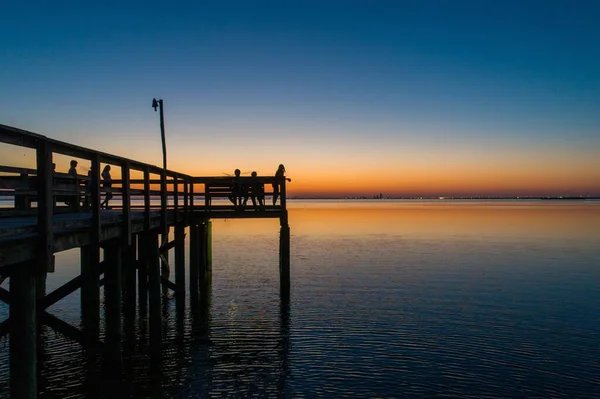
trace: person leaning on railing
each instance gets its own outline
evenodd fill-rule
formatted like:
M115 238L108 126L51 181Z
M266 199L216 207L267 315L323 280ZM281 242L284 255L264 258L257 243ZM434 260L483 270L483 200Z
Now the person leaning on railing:
M108 204L109 200L113 198L112 191L112 179L110 173L111 168L110 165L106 165L103 170L103 171L101 175L103 180L103 185L106 189L105 197L104 201L100 204L100 207L106 209L110 209Z
M291 178L285 178L285 168L283 164L280 164L275 174L275 181L273 184L273 205L276 205L277 199L279 198L280 194L280 189L279 187L281 183L279 182L283 182L283 179L288 180L286 181L291 182Z

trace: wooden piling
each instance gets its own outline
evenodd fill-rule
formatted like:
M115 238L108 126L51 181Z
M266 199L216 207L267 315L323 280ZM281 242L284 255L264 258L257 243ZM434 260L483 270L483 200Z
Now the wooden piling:
M159 251L158 234L153 232L143 233L146 237L147 246L145 250L147 254L148 274L149 310L150 324L150 341L151 345L160 345L162 317L161 308L161 295L160 272Z
M123 252L123 262L122 266L124 269L124 296L125 302L130 306L135 307L136 299L136 285L137 279L136 275L137 271L137 235L131 235L130 243Z
M9 356L10 370L10 398L37 398L37 373L36 369L37 359L37 331L36 286L36 264L30 262L15 266L10 278L10 307L9 314L11 327Z
M111 361L116 361L120 360L121 352L121 345L122 325L121 321L122 311L121 301L122 295L122 246L120 240L116 239L105 243L104 258L106 264L105 269L105 309L106 331L106 342L107 354Z
M81 278L81 298L80 296L83 326L86 333L89 334L91 339L95 339L99 332L100 302L99 262L99 248L94 245L82 246L80 250Z

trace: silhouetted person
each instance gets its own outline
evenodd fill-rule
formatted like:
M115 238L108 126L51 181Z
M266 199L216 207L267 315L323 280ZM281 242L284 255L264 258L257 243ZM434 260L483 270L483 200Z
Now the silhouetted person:
M234 176L233 183L231 187L231 194L229 198L234 205L235 206L242 205L242 186L240 176L241 178L241 172L238 168L234 172Z
M257 177L257 172L253 171L251 174L250 185L249 183L250 193L246 192L245 200L244 201L244 205L246 204L249 197L252 199L253 206L256 208L258 199L258 204L262 209L264 206L264 184L260 182Z
M101 175L103 180L103 185L106 189L105 198L103 202L100 205L101 208L109 209L108 203L111 198L113 198L113 196L111 192L112 183L112 179L110 173L111 168L110 165L106 165L103 170Z
M64 202L73 209L77 210L79 203L79 185L77 169L78 162L75 160L70 160L70 168L68 171L68 175L74 179L72 183L74 187L73 189L77 193L73 195L69 195L69 200Z
M288 180L286 181L291 182L291 179L287 178L285 178L285 168L283 164L280 164L275 174L276 181L273 184L273 205L276 205L277 199L278 199L280 194L280 190L279 186L283 181L283 179Z

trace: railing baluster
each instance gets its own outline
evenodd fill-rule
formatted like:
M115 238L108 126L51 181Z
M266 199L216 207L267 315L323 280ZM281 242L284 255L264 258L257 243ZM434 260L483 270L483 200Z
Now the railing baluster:
M163 232L168 231L167 222L167 199L168 201L167 194L168 196L167 189L167 180L166 171L163 169L160 174L161 178L161 191L160 189L161 195L161 231Z
M144 176L144 229L149 231L150 227L150 172L148 166L144 166L143 170Z
M178 181L178 175L174 175L173 177L174 181L173 188L174 201L175 221L176 223L179 222L179 202Z
M127 245L131 245L131 234L132 230L131 223L131 205L130 176L130 164L127 160L121 165L122 175L122 199L123 219L125 238L124 236L124 241Z
M36 152L37 174L37 205L39 245L39 255L38 272L44 272L52 270L52 262L54 251L53 220L53 215L54 211L53 207L54 203L53 196L53 179L52 152L50 144L45 140L40 140Z
M184 221L186 225L189 223L189 214L188 216L189 208L189 197L188 199L189 191L189 178L186 176L184 176L183 181L183 185L184 195L183 199L184 203Z

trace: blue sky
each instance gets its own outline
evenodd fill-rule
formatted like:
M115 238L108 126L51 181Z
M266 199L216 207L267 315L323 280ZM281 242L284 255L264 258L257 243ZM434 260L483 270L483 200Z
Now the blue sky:
M207 161L190 168L196 173L214 173L235 168L231 161L272 173L268 165L287 160L295 171L359 167L376 173L401 167L394 157L416 160L440 158L457 165L481 165L494 172L503 159L523 166L524 175L535 169L539 174L546 163L582 163L580 174L600 165L592 156L600 147L600 1L360 1L218 2L108 2L92 5L81 2L32 2L3 5L4 22L0 28L0 88L0 122L80 144L160 164L160 145L156 117L149 105L153 97L165 98L169 147L174 166L188 167L202 151ZM498 157L493 166L481 161ZM586 186L600 175L590 174ZM437 173L433 163L425 173Z

